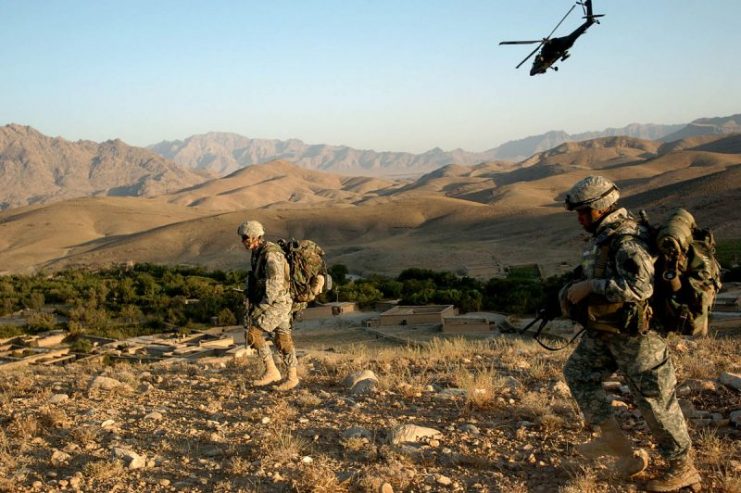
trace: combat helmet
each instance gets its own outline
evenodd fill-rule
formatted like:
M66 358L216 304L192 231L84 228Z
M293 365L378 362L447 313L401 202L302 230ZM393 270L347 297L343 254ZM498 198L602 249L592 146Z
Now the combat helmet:
M575 184L567 193L565 199L565 206L567 210L577 210L587 208L595 210L604 210L616 203L619 197L619 190L615 184L610 180L601 176L588 176Z
M238 236L243 239L249 238L250 239L256 239L264 236L264 229L261 223L252 219L247 222L240 224L237 230Z

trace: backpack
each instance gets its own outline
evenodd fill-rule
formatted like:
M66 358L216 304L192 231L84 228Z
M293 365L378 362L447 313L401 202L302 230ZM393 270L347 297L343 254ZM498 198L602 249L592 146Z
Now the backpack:
M312 302L320 293L332 290L332 279L328 273L325 258L325 253L321 247L311 240L296 240L292 238L290 240L278 239L278 244L283 249L290 268L290 289L293 302L304 303Z
M715 240L711 231L697 227L693 215L681 208L675 211L664 224L657 227L648 225L645 211L641 211L642 220L651 233L651 253L656 256L654 290L650 303L654 313L654 320L659 327L666 332L673 331L688 335L701 336L707 335L709 314L721 285L721 267L715 256Z

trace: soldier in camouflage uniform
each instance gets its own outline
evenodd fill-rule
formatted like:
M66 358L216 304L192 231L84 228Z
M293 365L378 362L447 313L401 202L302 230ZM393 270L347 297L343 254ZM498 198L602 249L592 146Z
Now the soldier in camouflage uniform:
M282 248L276 244L265 240L263 227L258 221L248 221L239 226L238 233L245 248L251 252L251 270L246 291L249 304L247 316L247 343L256 349L265 366L265 370L262 377L252 382L256 386L265 386L281 380L281 375L274 362L272 352L265 339L265 334L272 334L276 346L282 355L287 371L287 376L284 382L277 386L277 390L290 390L298 385L296 352L291 333L292 317L292 300L290 292L290 271Z
M699 487L700 478L689 455L691 446L686 424L675 394L676 380L674 368L665 341L650 328L650 309L647 302L653 291L654 263L647 250L647 232L625 209L617 207L618 189L611 181L599 176L590 176L575 184L566 196L566 209L577 211L580 225L593 236L582 258L581 279L564 286L560 294L563 313L585 326L585 335L566 363L563 372L572 393L589 425L599 427L602 435L578 448L580 454L592 458L608 455L618 457L617 468L624 476L632 476L648 467L648 454L642 450L634 451L631 443L615 420L601 382L619 369L625 376L636 403L656 440L660 452L671 465L665 475L646 484L647 491L671 491L688 486Z

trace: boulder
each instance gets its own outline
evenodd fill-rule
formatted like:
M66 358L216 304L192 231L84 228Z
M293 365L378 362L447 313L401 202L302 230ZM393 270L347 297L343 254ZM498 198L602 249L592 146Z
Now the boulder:
M145 467L146 463L146 458L128 449L120 447L115 447L113 451L114 457L123 460L127 465L128 469L137 469Z
M738 391L741 391L741 375L735 373L725 372L721 374L720 379L721 383Z
M412 443L416 443L426 438L440 438L443 434L436 429L408 424L395 427L391 431L389 437L389 442L393 444Z

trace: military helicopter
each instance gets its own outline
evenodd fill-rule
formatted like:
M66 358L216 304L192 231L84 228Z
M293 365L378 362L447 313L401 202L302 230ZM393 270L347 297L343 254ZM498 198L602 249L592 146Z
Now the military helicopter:
M523 41L501 41L499 45L533 44L538 43L537 47L524 59L515 67L518 68L540 50L534 59L530 74L532 76L546 73L547 69L551 68L557 72L558 68L552 65L558 61L563 61L570 57L568 50L572 47L577 38L583 34L592 25L600 22L595 19L604 15L594 15L592 9L592 0L584 0L573 5L569 11L564 16L549 35L541 40ZM585 22L567 36L551 38L553 34L574 9L577 5L581 5L585 14L584 18Z

